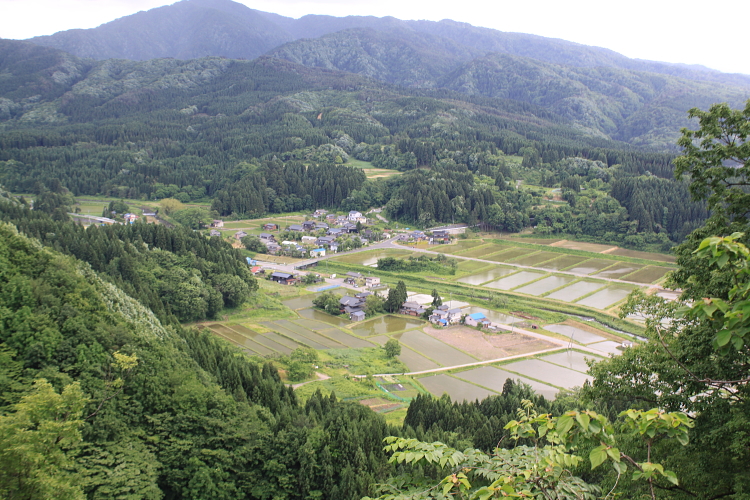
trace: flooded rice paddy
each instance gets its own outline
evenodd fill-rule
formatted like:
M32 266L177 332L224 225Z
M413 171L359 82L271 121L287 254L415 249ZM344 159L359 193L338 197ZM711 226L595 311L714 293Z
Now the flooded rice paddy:
M515 290L517 292L537 296L542 295L550 291L568 284L577 279L577 278L570 276L550 276Z
M435 246L432 251L444 253L450 253L454 254L480 245L484 245L486 242L479 240L459 240L457 243L448 245L441 245Z
M376 265L378 259L389 257L404 259L415 253L409 250L391 249L384 249L386 250L367 251L354 253L333 258L332 260L345 263L361 265L371 267Z
M544 361L556 364L572 370L584 373L588 372L588 367L587 360L599 361L603 358L587 353L586 354L572 350L568 350L563 352L548 355L541 358Z
M607 341L600 342L591 344L587 346L605 353L617 355L622 353L622 344L612 341L607 340Z
M467 401L482 400L489 396L496 396L498 393L485 389L473 384L455 378L445 374L438 374L420 378L419 381L429 392L438 397L445 393L449 395L452 401Z
M440 364L446 366L458 365L472 363L478 360L420 331L413 330L392 336L407 346Z
M545 274L544 272L528 271L522 271L517 273L487 284L483 286L503 290L508 290L522 285L528 282L539 278Z
M393 333L422 326L426 323L420 320L401 315L399 316L387 315L359 323L351 323L349 327L355 335L362 337L367 337L375 335L380 335Z
M303 309L296 312L304 318L315 320L339 327L340 326L347 326L353 324L350 320L344 317L330 315L318 309L308 308L310 309Z
M633 291L634 287L630 285L620 284L612 284L606 288L595 293L577 302L577 304L600 309L605 309L624 299Z
M489 244L480 246L467 250L462 251L456 255L461 257L484 258L485 256L498 251L498 248L494 245Z
M512 264L527 266L537 266L544 262L554 259L559 256L559 254L548 252L543 251L536 253L516 258L512 262Z
M474 271L488 266L492 264L490 264L483 262L470 260L466 260L456 259L459 261L457 265L458 269L465 272L469 272Z
M603 283L599 283L584 281L580 281L562 289L554 292L546 297L567 302L572 302L583 296L593 292L607 285Z
M411 372L435 369L440 367L440 365L420 354L408 348L402 348L402 352L398 357L401 362L405 364Z
M318 331L320 334L330 338L350 348L364 348L375 347L375 345L368 341L355 337L335 328L329 328Z
M602 270L610 266L615 263L614 261L602 259L589 259L572 268L565 270L572 273L585 274L592 274Z
M494 280L512 273L516 271L516 269L507 267L497 267L472 275L463 277L456 280L458 282L474 285L479 285L486 282Z
M623 263L619 263L609 267L595 275L597 277L615 279L619 279L624 276L628 274L632 273L643 268L644 266L636 264Z
M518 257L526 255L534 251L523 248L510 248L483 257L483 259L488 260L499 262L507 262Z
M312 307L312 302L316 295L307 295L283 301L282 304L291 309L294 310Z
M655 282L662 278L665 274L672 269L656 266L649 266L623 277L624 280L647 284Z
M559 391L557 388L528 378L517 375L493 366L484 366L455 374L453 376L484 387L501 394L507 379L512 379L514 382L519 379L524 383L530 385L538 395L540 394L549 399L553 399Z
M606 338L602 336L568 325L560 324L553 324L543 327L547 330L570 338L576 342L583 344L587 344L606 340Z
M559 387L571 389L570 388L582 386L590 377L582 373L537 359L527 359L504 365L500 368L513 372Z
M542 267L546 269L556 270L557 271L562 270L580 263L587 259L584 257L574 256L568 255L570 256L563 256L545 263L537 267Z

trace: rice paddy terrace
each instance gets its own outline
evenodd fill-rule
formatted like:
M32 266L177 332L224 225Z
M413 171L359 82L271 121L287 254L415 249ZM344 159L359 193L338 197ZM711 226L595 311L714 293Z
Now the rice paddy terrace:
M377 259L385 257L407 258L422 252L441 253L457 260L456 274L422 278L470 290L497 291L510 294L519 300L576 305L568 320L547 321L526 316L519 312L497 309L485 304L454 301L467 314L480 312L501 328L494 333L460 325L440 329L419 318L399 315L383 315L361 322L353 322L344 317L330 315L312 307L313 294L302 295L282 302L293 314L287 319L217 322L206 325L216 334L238 345L250 355L268 357L287 355L300 346L333 353L382 346L391 338L398 340L403 348L399 358L408 371L377 380L380 393L353 390L354 398L382 413L402 411L416 393L426 391L438 396L447 393L455 400L483 398L500 392L507 377L523 381L547 397L555 397L559 392L582 385L587 379L587 364L620 352L627 337L602 325L581 321L575 316L588 309L612 313L635 288L656 288L673 267L669 256L626 251L601 245L550 240L544 242L484 240L474 239L447 245L424 247L392 246L331 257L330 265L342 264L376 276ZM333 388L334 378L329 381L312 381L306 390ZM424 285L412 286L407 273L398 278L424 294Z

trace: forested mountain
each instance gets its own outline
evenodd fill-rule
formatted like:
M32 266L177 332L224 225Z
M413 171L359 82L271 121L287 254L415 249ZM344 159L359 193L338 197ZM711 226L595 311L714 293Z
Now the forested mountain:
M726 102L739 107L750 94L750 77L668 64L628 59L609 50L535 36L503 32L450 21L402 21L394 18L309 16L296 19L260 12L229 0L183 0L172 5L134 14L89 30L72 30L29 40L34 43L60 49L81 57L111 61L95 70L105 77L115 76L131 92L143 92L142 86L179 86L184 76L184 65L174 60L172 70L183 74L170 77L172 81L135 82L123 75L133 75L127 63L110 59L147 60L170 57L183 60L214 56L236 59L254 59L264 54L310 67L343 71L386 83L415 88L453 90L460 93L495 97L533 104L584 133L647 147L672 148L681 127L688 125L685 112L692 107L705 107L714 102ZM82 76L81 67L92 63L69 59L53 80L54 84ZM19 108L17 100L0 104L0 116ZM204 68L200 76L203 80L217 76L213 69ZM113 90L93 89L98 98L111 95ZM197 73L190 69L192 81ZM538 117L547 113L534 111Z
M743 85L750 84L750 76L726 74L707 68L630 59L610 50L527 34L503 32L448 20L438 22L401 20L391 17L307 15L296 19L255 10L230 0L182 0L174 4L124 17L90 30L71 30L29 40L35 43L64 50L79 56L100 59L119 58L141 60L163 57L190 58L217 56L252 59L281 44L305 38L315 38L345 30L365 28L410 39L430 39L454 52L460 45L465 55L493 52L521 56L547 62L579 67L609 67L657 73L701 81L711 81Z
M667 245L666 235L676 242L705 217L705 210L686 202L667 207L669 214L643 215L642 205L620 195L599 206L612 215L627 205L625 216L610 217L607 223L585 224L593 199L569 197L570 213L535 212L541 194L519 193L511 181L522 179L536 185L553 187L573 176L570 186L588 185L606 194L618 178L642 176L641 188L672 176L669 153L647 153L580 124L592 115L563 116L565 102L591 101L613 116L598 125L611 127L624 116L613 102L555 67L502 55L520 68L525 65L536 80L548 79L560 84L559 93L546 96L517 84L512 95L473 95L442 89L407 89L348 73L309 67L267 56L248 62L213 57L193 60L160 59L142 62L121 60L85 61L56 50L5 40L0 68L7 76L0 103L0 182L16 192L31 192L55 178L76 196L102 194L121 197L159 199L172 196L182 201L210 199L219 216L251 216L324 207L361 210L384 205L392 218L428 225L437 222L484 223L503 230L519 231L540 216L555 230L596 238L631 235L633 220L642 233L665 233L648 240ZM347 166L348 157L407 173L387 180L366 180L361 170ZM666 140L647 126L634 132L645 142ZM671 180L655 191L665 196L677 189ZM636 93L629 92L633 108L642 101ZM510 160L508 154L524 157L521 165ZM657 197L652 203L667 203L667 198Z

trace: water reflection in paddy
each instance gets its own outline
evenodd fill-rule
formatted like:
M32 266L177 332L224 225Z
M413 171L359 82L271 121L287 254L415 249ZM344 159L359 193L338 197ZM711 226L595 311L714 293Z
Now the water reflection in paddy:
M605 284L585 281L580 281L562 289L554 292L547 296L547 298L569 302L575 301L575 300L596 290L605 286Z
M479 285L486 282L497 279L501 277L515 272L515 269L511 268L497 267L483 272L457 279L456 281L473 285Z
M542 267L547 269L556 270L561 270L577 264L585 260L585 257L573 256L563 256L548 262L539 265L538 267Z
M565 285L570 283L578 278L570 276L550 276L516 290L518 292L531 295L538 296Z
M484 285L486 287L504 290L509 290L540 277L544 275L544 273L529 271L523 271L518 273Z
M578 302L578 304L600 309L604 309L625 298L631 293L634 287L626 285L616 284L608 287Z
M297 311L299 315L304 318L317 320L336 326L346 326L353 323L348 318L335 316L330 315L317 309L310 308Z
M387 315L357 324L350 324L350 328L354 334L364 337L387 334L417 327L423 325L423 321L405 316L395 316Z

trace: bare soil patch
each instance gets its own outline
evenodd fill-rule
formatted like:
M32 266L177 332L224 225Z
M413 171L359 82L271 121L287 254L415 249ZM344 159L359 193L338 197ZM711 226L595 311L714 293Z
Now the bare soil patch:
M390 411L399 407L403 406L403 403L394 402L381 398L367 398L369 399L360 400L359 403L363 405L368 407L374 411L378 413L382 413Z
M463 351L483 361L503 358L509 356L542 350L556 346L554 344L522 334L505 332L501 333L486 333L466 326L455 326L444 329L438 329L427 325L423 330L427 334L445 343Z

